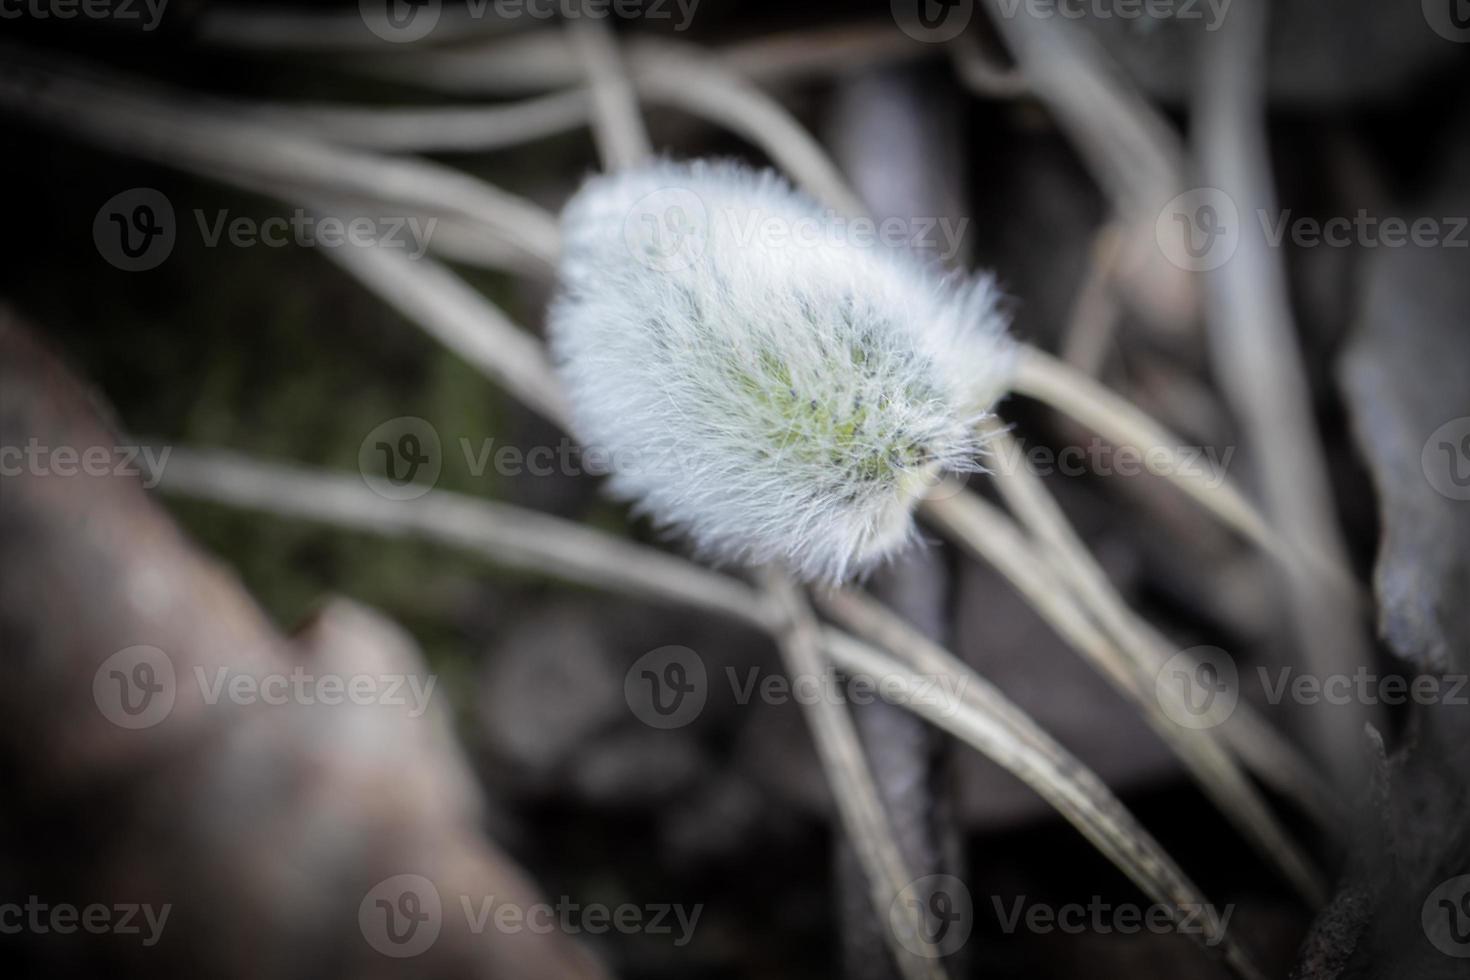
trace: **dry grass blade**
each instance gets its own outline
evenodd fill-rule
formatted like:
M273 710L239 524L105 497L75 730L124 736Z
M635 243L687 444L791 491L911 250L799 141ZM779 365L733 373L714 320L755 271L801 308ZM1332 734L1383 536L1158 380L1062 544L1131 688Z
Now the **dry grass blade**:
M565 429L569 427L569 410L542 345L530 334L512 322L497 306L437 262L425 257L414 259L399 250L369 244L325 250L327 255L394 308L528 406Z
M866 214L865 207L815 139L779 103L745 79L700 56L700 52L685 45L661 44L656 48L643 50L632 64L635 82L641 95L653 102L678 107L729 129L763 149L779 167L810 194L844 215Z
M1016 450L1013 437L999 427L992 434L998 457L1017 460L1019 466L999 468L993 476L1003 499L1049 553L1055 568L1066 577L1082 604L1136 666L1141 693L1155 689L1154 678L1171 658L1183 656L1150 624L1130 609L1079 536L1054 498ZM1338 834L1344 808L1309 760L1249 704L1240 703L1218 729L1226 742L1257 776L1287 798L1293 800L1321 826Z
M976 36L970 33L964 33L949 43L947 47L951 62L960 81L972 94L988 99L1013 99L1030 93L1030 85L1023 73L1013 68L996 65L987 55Z
M1246 221L1233 256L1207 278L1206 322L1213 359L1229 402L1260 460L1260 478L1266 508L1289 546L1296 552L1322 557L1322 563L1333 569L1347 568L1347 550L1336 522L1331 477L1314 419L1309 384L1293 318L1284 259L1263 230ZM1224 23L1215 44L1205 45L1197 109L1198 155L1202 178L1236 202L1241 214L1277 212L1265 125L1265 69L1268 5L1247 0ZM1320 678L1350 676L1370 663L1371 656L1358 603L1358 587L1343 575L1319 577L1289 566L1285 576L1295 635L1307 669ZM1354 791L1364 777L1368 757L1361 749L1365 726L1379 721L1371 705L1359 697L1332 709L1311 712L1317 749L1330 761L1339 786Z
M827 646L834 659L846 669L902 681L906 673L926 677L942 676L960 679L958 703L937 705L914 689L902 700L914 710L1008 769L1044 798L1153 900L1183 916L1186 910L1199 910L1204 920L1204 934L1198 937L1209 951L1223 950L1226 961L1240 977L1260 977L1244 950L1226 935L1213 906L1098 778L1043 731L1001 693L962 662L875 603L849 590L818 597L824 609L862 638L892 653L907 671L895 672L876 651L836 630L828 631Z
M746 584L650 548L637 546L595 530L528 510L437 490L410 501L391 500L374 493L357 474L334 473L261 461L226 451L174 447L161 476L160 488L167 492L257 511L391 537L414 537L478 553L503 566L646 599L683 604L720 613L767 631L776 621Z
M946 974L937 951L928 941L919 910L900 898L916 877L905 864L847 706L830 698L802 699L802 705L844 829L868 880L872 906L889 948L905 980L944 978ZM794 684L804 678L819 678L827 667L821 629L799 589L784 573L767 569L762 577L775 606L784 612L786 623L775 635L787 671Z
M443 49L409 51L391 58L353 54L338 59L340 66L373 77L458 95L524 95L581 85L586 71L578 61L568 36L561 30L535 30L518 37Z
M517 38L426 51L410 49L391 58L349 56L340 63L359 72L462 95L521 95L578 85L585 74L564 34L556 31L536 31ZM913 39L895 30L890 19L863 24L790 30L714 48L706 52L709 59L723 69L750 80L773 86L850 71L856 63L870 68L935 57L939 53L936 46ZM656 48L660 41L634 38L628 44L629 58L635 62L651 43Z
M574 130L585 125L591 117L591 98L584 88L573 88L506 104L443 107L360 106L330 103L243 103L239 111L261 122L308 133L318 138L353 146L383 151L444 152L477 152L501 149Z
M1039 400L1091 428L1120 447L1132 448L1147 460L1150 453L1169 453L1170 465L1162 467L1166 477L1227 524L1268 553L1287 559L1279 539L1254 507L1228 483L1214 485L1179 459L1180 442L1149 416L1095 380L1039 350L1022 345L1017 354L1011 391Z
M1180 139L1163 115L1147 103L1112 64L1105 50L1081 28L1061 20L1023 16L1006 16L1002 0L988 0L991 19L1013 53L1019 70L1036 94L1056 114L1125 216L1144 208L1151 226L1161 190L1183 186L1184 152Z
M778 32L716 48L713 52L714 59L724 68L768 86L818 76L848 73L856 64L872 70L924 59L935 55L934 46L894 30L891 18L882 18L858 23L846 23L833 26L816 25Z
M625 54L627 68L637 96L651 103L681 109L732 131L762 149L797 185L842 214L859 215L866 210L820 145L781 104L738 73L724 67L708 53L684 43L647 41L627 47ZM519 91L581 83L581 69L572 61L566 37L535 34L496 46L494 58L466 59L462 53L427 52L413 57L411 64L401 59L364 65L372 73L389 75L406 82L469 95L503 91L507 76L528 84ZM564 71L547 66L569 64L578 71L568 79Z
M530 253L523 247L507 240L481 222L420 212L406 215L385 214L383 209L394 205L366 201L356 204L320 193L311 187L295 185L288 182L214 170L201 166L197 172L222 184L294 204L300 207L350 220L361 215L374 222L385 217L413 222L423 231L422 244L439 257L469 266L543 280L550 269L545 260Z
M591 99L593 130L604 166L609 171L634 166L652 155L652 149L614 36L605 21L583 16L567 23L566 31L584 68Z
M1062 360L1088 376L1096 376L1100 373L1115 341L1122 314L1116 291L1116 284L1123 232L1115 220L1097 232L1091 247L1087 272L1078 289L1059 347Z
M1153 731L1173 750L1209 797L1217 804L1314 907L1325 901L1326 887L1318 871L1290 839L1228 752L1206 731L1190 729L1176 723L1150 682L1145 686L1135 665L1080 607L1063 579L1051 572L1047 561L1004 514L973 494L943 491L924 503L923 512L949 536L1000 571L1055 630L1091 662L1140 712ZM1167 684L1160 690L1173 694Z
M386 44L383 37L369 29L361 12L335 13L268 9L264 10L233 4L223 6L208 4L199 9L193 28L195 37L207 44L246 49L317 51L409 51L417 44L432 44L504 34L524 28L529 18L487 16L484 7L476 16L471 6L450 5L434 14L434 26L424 37L411 41L406 37L396 38L394 43Z
M1126 231L1124 241L1126 259L1124 280L1135 306L1151 314L1151 321L1177 329L1192 321L1195 305L1194 285L1188 274L1167 262L1155 244L1154 227L1161 206L1184 189L1185 157L1182 142L1166 118L1146 100L1084 26L1069 19L1008 15L1005 0L989 0L985 6L1032 92L1049 108L1111 200Z
M0 46L0 103L41 122L86 137L113 149L211 177L238 177L253 187L283 186L309 190L319 197L389 203L415 213L442 215L485 228L538 259L548 268L556 261L560 235L554 218L533 204L461 172L425 161L383 157L338 147L153 91L124 77L59 68L53 59L37 57L19 48Z

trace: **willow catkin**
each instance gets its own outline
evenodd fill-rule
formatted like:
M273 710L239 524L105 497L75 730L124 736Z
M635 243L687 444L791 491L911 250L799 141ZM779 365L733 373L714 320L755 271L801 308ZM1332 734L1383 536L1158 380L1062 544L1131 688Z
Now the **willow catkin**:
M661 163L590 179L564 210L559 291L550 311L550 340L581 439L609 459L611 492L690 541L700 555L718 563L782 563L804 580L837 582L861 573L914 538L912 511L919 495L944 471L974 470L982 445L976 429L1000 394L1011 351L991 278L960 281L936 273L915 255L884 243L878 227L827 212L775 175L728 162Z

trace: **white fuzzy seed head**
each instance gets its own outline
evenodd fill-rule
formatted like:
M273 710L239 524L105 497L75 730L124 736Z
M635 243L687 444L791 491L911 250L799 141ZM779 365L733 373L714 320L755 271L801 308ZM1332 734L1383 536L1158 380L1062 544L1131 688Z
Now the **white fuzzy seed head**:
M549 314L552 346L584 444L608 455L611 490L663 526L685 534L705 558L726 563L783 563L804 580L835 582L860 574L913 538L913 504L940 472L974 470L981 447L976 428L1001 392L1010 352L991 279L957 285L933 275L914 257L878 245L797 192L776 175L726 163L663 163L590 180L565 209L561 288Z

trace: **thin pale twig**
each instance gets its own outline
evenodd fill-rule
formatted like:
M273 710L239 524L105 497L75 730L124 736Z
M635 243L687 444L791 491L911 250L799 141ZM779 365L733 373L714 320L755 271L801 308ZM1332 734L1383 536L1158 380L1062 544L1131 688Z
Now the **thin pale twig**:
M239 453L174 446L159 476L159 487L166 492L389 537L414 537L477 553L502 566L645 599L683 604L720 613L769 632L775 620L748 585L659 551L635 545L599 531L522 508L436 490L411 500L393 500L374 493L358 474L335 473L255 459Z
M512 95L542 92L580 84L585 74L563 32L548 30L532 32L519 37L425 51L411 48L388 58L352 55L339 62L360 72L457 94ZM855 63L870 67L933 58L939 53L936 46L915 40L894 29L891 20L863 24L805 29L771 34L707 50L707 57L723 69L761 85L778 85L849 71ZM634 36L628 43L629 55L634 61L651 46L656 49L661 39Z
M1158 467L1168 479L1226 523L1268 553L1289 560L1278 537L1250 503L1230 483L1214 483L1193 471L1178 455L1181 443L1148 415L1095 380L1038 349L1022 345L1018 351L1009 387L1013 392L1034 398L1085 424L1119 447L1131 448L1147 461L1151 454L1168 454L1168 465Z
M514 102L471 106L365 106L348 104L294 102L237 104L240 112L256 120L304 132L332 142L381 151L444 152L481 152L506 148L585 127L591 116L591 100L586 88L576 87Z
M1010 434L998 427L991 433L997 458L1017 460L1019 465L996 468L993 478L1002 497L1051 559L1053 566L1066 577L1083 606L1134 664L1141 695L1156 695L1155 677L1170 659L1182 656L1150 624L1130 608L1072 526L1059 504L1021 457ZM1339 831L1343 807L1306 757L1248 704L1242 702L1219 726L1225 740L1256 775L1299 806L1323 827L1335 832Z
M1178 329L1192 321L1195 305L1193 282L1184 271L1168 263L1155 244L1155 222L1163 205L1184 189L1185 155L1182 140L1162 113L1148 102L1084 26L1063 18L1044 18L1007 13L1005 0L986 0L989 17L1006 42L1022 75L1071 139L1111 201L1124 229L1125 266L1123 280L1136 307L1150 314L1152 321Z
M1100 374L1116 334L1122 313L1116 294L1116 277L1123 231L1116 222L1110 222L1095 235L1090 252L1087 271L1075 297L1060 344L1061 359L1083 373L1092 376Z
M508 33L535 23L528 17L500 17L494 4L485 3L476 12L472 6L450 5L433 13L435 24L422 38L400 38L391 43L369 29L360 10L339 13L292 10L288 8L262 9L234 4L206 4L199 9L192 25L192 37L203 43L243 49L318 51L371 51L375 53L408 51L418 44L436 44ZM417 16L429 17L427 9Z
M570 411L542 345L535 337L511 321L498 307L443 266L424 255L414 259L400 250L377 245L347 246L325 250L326 254L391 306L532 409L566 429L570 429Z
M582 16L568 22L566 30L585 72L591 99L593 131L605 169L610 171L634 166L652 156L652 149L616 40L605 20Z
M821 201L845 215L865 215L865 207L816 140L795 119L785 107L744 78L700 57L699 50L686 45L662 44L641 53L632 64L635 83L644 98L666 105L673 105L728 128L760 147L798 184Z
M1030 86L1024 74L1015 68L996 65L982 49L978 38L972 33L963 33L947 45L946 49L959 79L972 94L989 99L1013 99L1030 93Z
M473 267L540 279L548 276L549 268L545 259L535 256L522 246L508 241L482 222L430 213L385 214L383 209L395 207L390 203L362 201L355 203L320 192L310 186L299 186L286 181L215 170L202 165L197 172L222 184L253 192L265 197L289 202L306 209L338 216L348 220L362 215L377 223L385 218L409 222L416 221L423 234L423 242L432 253L444 259Z
M906 980L939 980L947 975L929 939L919 911L901 897L917 877L906 865L852 719L843 703L826 697L802 699L802 705L846 835L867 878L873 910L888 947ZM821 629L801 592L785 573L767 568L763 574L766 590L785 617L785 624L774 636L793 684L819 679L828 666Z
M725 67L703 50L682 42L646 40L626 47L625 60L637 96L650 103L678 108L725 127L759 147L802 188L844 215L864 215L865 208L820 145L782 105L743 76ZM502 82L507 73L519 80L531 80L524 92L581 82L581 71L568 80L564 71L548 69L548 64L562 64L570 55L567 38L533 34L496 46L496 57L465 60L462 54L431 52L416 55L411 63L401 59L364 63L365 70L389 75L405 82L471 95L504 90Z
M1326 901L1326 889L1321 875L1286 833L1229 754L1206 730L1196 730L1177 725L1150 683L1146 688L1128 655L1091 620L1076 599L1066 579L1052 573L1050 565L1007 516L982 499L947 485L923 504L923 513L953 539L998 570L1069 644L1079 651L1134 705L1150 728L1168 745L1212 801L1216 803L1314 907Z
M713 49L712 56L722 67L766 86L849 72L856 64L872 70L928 59L935 54L933 45L916 40L893 28L892 19L884 18L864 22L806 27L764 35Z
M0 103L42 122L90 138L112 148L180 169L217 177L239 176L255 188L281 186L310 189L315 195L392 203L413 212L448 216L489 230L551 266L560 247L556 219L531 203L459 171L426 161L383 157L335 146L303 135L223 113L179 97L161 94L123 76L83 69L67 70L56 61L10 45L0 45Z
M1214 364L1227 398L1260 460L1260 480L1267 511L1291 550L1320 557L1329 567L1347 568L1347 550L1336 522L1330 472L1314 420L1307 374L1293 321L1284 258L1254 221L1244 220L1234 255L1207 278L1206 325ZM1203 73L1196 97L1196 155L1202 178L1232 199L1242 213L1275 213L1275 197L1265 126L1265 73L1268 9L1257 0L1242 0L1212 44L1203 46ZM1284 577L1295 638L1309 670L1318 677L1349 676L1371 662L1357 586L1343 576L1321 577L1288 565ZM1351 790L1363 779L1367 757L1359 750L1365 725L1378 721L1371 705L1359 697L1344 705L1310 712L1316 749L1329 762L1340 787Z
M963 740L1023 780L1059 812L1153 900L1181 915L1188 909L1199 909L1204 919L1204 935L1197 937L1208 950L1221 945L1227 962L1241 977L1261 977L1242 948L1225 933L1212 905L1104 784L1006 697L947 650L938 646L876 603L849 589L818 597L822 607L859 636L889 651L920 678L946 677L955 683L958 699L950 700L922 696L922 688L907 691L899 701ZM828 637L828 646L836 660L849 670L895 677L859 643L835 630Z

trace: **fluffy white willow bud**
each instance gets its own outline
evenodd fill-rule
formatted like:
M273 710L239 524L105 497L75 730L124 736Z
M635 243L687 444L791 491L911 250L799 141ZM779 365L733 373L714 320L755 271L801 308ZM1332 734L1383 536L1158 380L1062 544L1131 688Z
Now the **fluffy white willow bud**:
M795 191L777 175L727 163L662 163L589 180L564 210L560 291L550 310L550 337L581 439L609 459L612 490L660 525L684 533L704 557L723 563L782 563L805 580L835 582L863 572L913 538L913 505L943 470L975 470L981 445L975 429L1000 394L1011 352L991 279L957 283L932 274L919 259L878 242L879 225L842 219Z

